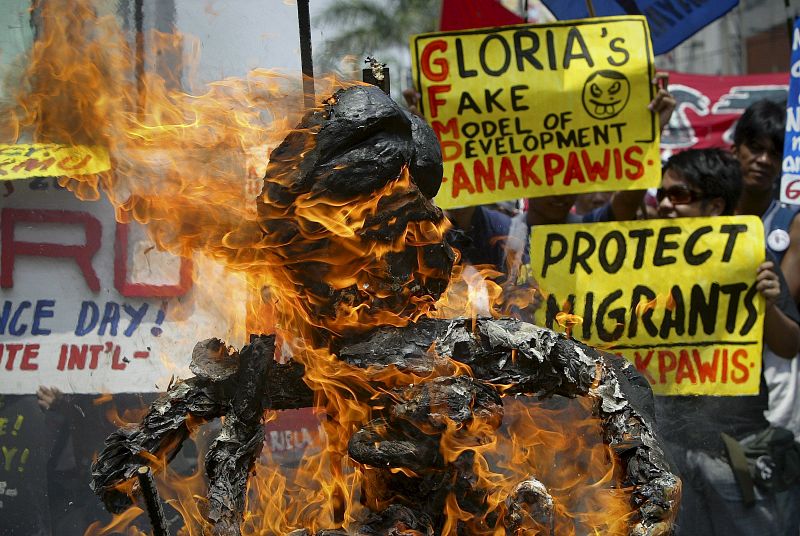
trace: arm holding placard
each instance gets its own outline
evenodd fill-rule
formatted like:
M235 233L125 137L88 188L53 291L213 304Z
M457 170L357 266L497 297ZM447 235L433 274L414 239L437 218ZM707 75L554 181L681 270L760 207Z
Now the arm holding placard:
M794 308L793 300L789 295L785 283L780 276L772 261L766 261L758 267L756 282L756 289L765 297L764 341L775 354L788 359L795 357L800 349L800 327L795 316L794 320L783 311ZM798 315L795 309L794 314Z
M800 303L800 218L794 218L789 229L789 235L790 237L789 246L782 259L780 265L787 283L790 294L796 303Z
M653 83L658 89L655 98L647 105L650 111L658 115L661 132L668 125L677 101L668 89L668 73L656 73ZM643 200L646 190L628 190L616 192L611 200L611 209L614 221L624 221L636 219L637 211ZM797 281L800 285L800 275Z

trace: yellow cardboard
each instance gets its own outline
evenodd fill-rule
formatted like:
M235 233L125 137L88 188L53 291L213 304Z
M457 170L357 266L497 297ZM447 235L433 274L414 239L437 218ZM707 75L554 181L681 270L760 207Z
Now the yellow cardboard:
M656 93L651 83L655 72L648 26L643 16L623 16L559 22L543 25L524 25L417 35L410 38L416 88L421 95L420 108L441 141L444 160L444 180L435 202L445 209L527 197L656 187L660 180L659 134L658 119L646 108Z
M16 145L0 144L0 180L22 179L36 177L77 176L98 173L110 169L110 161L108 153L104 148L95 146L67 146L56 144L22 144Z
M570 323L572 336L591 345L625 356L650 382L656 394L749 395L758 394L762 352L764 299L755 289L756 270L766 257L761 219L751 216L711 217L607 223L575 224L533 227L531 237L531 275L538 283L546 299L536 314L536 322L563 332Z

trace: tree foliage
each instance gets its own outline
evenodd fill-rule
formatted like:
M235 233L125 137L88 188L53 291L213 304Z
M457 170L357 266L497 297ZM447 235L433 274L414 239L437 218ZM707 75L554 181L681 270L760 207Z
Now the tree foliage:
M315 24L331 30L331 36L325 40L317 62L324 68L329 68L346 56L355 56L360 62L369 54L384 62L392 59L396 60L400 54L408 55L408 40L411 35L434 31L438 29L441 6L441 0L336 0L315 18Z

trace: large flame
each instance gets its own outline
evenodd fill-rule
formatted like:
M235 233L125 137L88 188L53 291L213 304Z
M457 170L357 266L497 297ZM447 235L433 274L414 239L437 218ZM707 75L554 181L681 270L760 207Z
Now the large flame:
M265 157L284 139L303 114L297 79L258 69L242 79L226 79L209 85L206 94L193 96L170 88L171 82L150 72L138 77L133 53L113 17L99 17L91 0L49 0L41 4L39 37L32 48L22 87L13 107L3 114L2 141L97 145L109 150L113 170L97 175L64 178L60 181L82 199L97 199L104 194L114 205L118 220L141 222L159 247L182 256L200 253L245 276L251 286L249 303L229 303L230 307L248 307L250 332L276 332L290 355L306 365L306 381L315 392L322 430L319 449L306 455L290 479L273 464L261 464L251 484L250 499L243 530L244 534L285 534L300 527L315 530L350 526L366 514L358 494L367 469L347 458L347 439L373 416L369 398L379 395L364 371L343 365L329 352L324 338L381 325L401 326L423 315L454 316L493 313L530 302L533 290L508 294L484 272L455 270L449 289L436 304L431 297L406 296L403 307L382 309L379 304L394 298L379 287L387 255L408 245L423 246L442 242L447 223L411 222L399 238L389 243L366 239L361 232L372 217L413 189L407 170L376 193L339 201L304 194L290 207L273 207L269 217L296 222L302 242L282 243L279 235L264 234L262 221L252 202L258 193L245 180L253 155ZM626 492L615 489L618 476L613 454L602 444L598 420L592 418L589 402L541 405L507 400L505 434L489 433L478 420L466 432L449 426L440 443L445 458L453 460L463 451L474 451L473 469L479 482L485 484L489 514L481 520L462 510L454 499L447 502L449 521L443 533L454 534L459 519L475 534L504 534L497 518L513 486L533 474L547 485L557 504L557 534L585 533L624 534L630 506ZM201 472L182 478L164 468L158 481L164 498L185 520L181 534L202 534L207 528L203 515L205 486ZM333 289L359 289L352 302L340 301L333 312L320 315L320 297L296 279L299 262L323 266L322 281ZM143 512L133 507L107 527L91 526L87 534L140 533L131 523ZM388 388L428 380L391 369L370 377ZM319 94L326 95L348 84L331 79L315 81ZM182 40L161 35L149 40L167 49L180 46ZM447 363L436 374L469 374L468 367ZM216 334L202 334L193 334L199 340ZM116 422L132 417L113 415Z

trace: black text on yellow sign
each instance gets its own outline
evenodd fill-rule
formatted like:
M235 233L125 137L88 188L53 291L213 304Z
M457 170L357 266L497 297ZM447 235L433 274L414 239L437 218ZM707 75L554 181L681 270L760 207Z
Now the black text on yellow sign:
M757 393L760 379L764 304L755 286L756 269L765 257L762 223L757 217L737 216L580 225L539 226L533 229L531 240L531 270L546 298L545 303L537 313L537 323L559 330L567 313L582 318L571 330L572 336L593 345L625 356L647 377L657 394L741 395Z
M651 82L654 71L648 28L644 17L612 17L588 20L420 35L412 37L411 44L417 88L421 95L421 108L439 138L445 163L444 184L435 202L445 208L474 205L516 198L657 186L660 177L659 138L656 118L646 107L655 94Z

